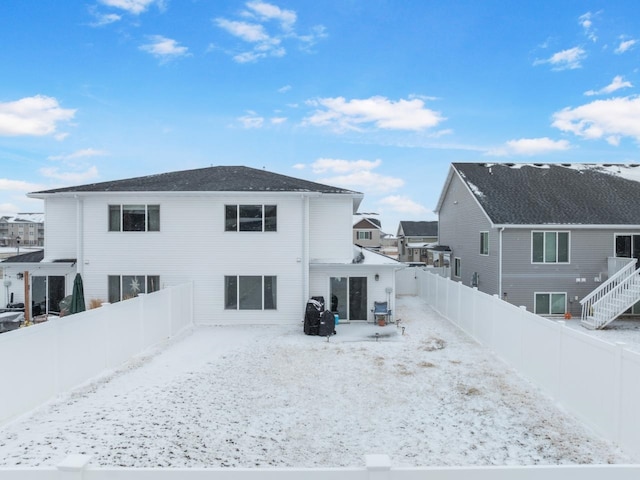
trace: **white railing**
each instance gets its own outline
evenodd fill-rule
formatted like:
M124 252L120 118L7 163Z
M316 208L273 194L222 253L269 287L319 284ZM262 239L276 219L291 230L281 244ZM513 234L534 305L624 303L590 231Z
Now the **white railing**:
M580 301L582 308L581 321L589 326L594 322L588 317L593 317L595 310L595 304L601 300L612 291L617 288L619 284L625 281L635 271L636 259L621 259L626 261L616 264L622 267L607 280Z
M178 334L193 324L193 289L191 283L163 289L157 292L68 316L51 320L44 323L18 329L0 335L0 363L3 367L0 377L0 425L93 378L116 368L147 349Z
M635 271L626 278L619 282L617 286L592 305L593 312L583 323L589 328L599 329L604 327L626 311L640 300L640 269Z
M628 453L640 459L640 416L637 409L640 404L640 354L627 349L623 343L615 344L598 339L584 332L567 327L564 320L556 321L533 314L525 309L461 284L420 270L415 276L415 289L427 304L486 347L553 398L558 404L602 436L617 443ZM405 275L405 270L397 272L399 276ZM399 294L405 293L398 289Z
M607 257L608 273L609 278L616 274L619 271L627 266L630 262L634 260L634 259L626 257Z

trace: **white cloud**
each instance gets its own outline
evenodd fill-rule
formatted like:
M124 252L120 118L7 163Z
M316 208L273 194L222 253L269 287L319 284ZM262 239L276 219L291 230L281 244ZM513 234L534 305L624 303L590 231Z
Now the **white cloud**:
M121 20L122 16L114 13L104 14L98 11L95 6L89 7L89 13L97 19L89 25L95 27L99 27L114 23Z
M534 61L534 65L547 64L552 65L552 70L561 70L582 68L581 62L585 59L587 55L585 50L579 47L575 47L570 49L564 50L556 53L547 59L539 60Z
M3 178L0 178L0 191L8 191L29 192L38 190L44 188L40 185L20 180L15 180Z
M345 173L366 170L372 170L380 166L383 162L379 159L374 161L364 160L346 160L340 159L320 158L311 164L314 173L319 174L328 172L339 173Z
M297 19L297 15L295 11L280 8L276 5L258 0L245 3L246 9L239 13L243 20L238 20L219 17L214 19L214 24L240 40L249 44L249 50L242 46L239 51L230 52L233 58L237 63L250 63L269 57L281 57L286 55L287 51L283 43L297 40L305 49L319 39L327 36L322 25L314 27L309 35L303 36L295 32L295 26Z
M257 128L261 128L264 123L264 117L259 116L253 111L248 111L246 116L238 117L238 120L245 129Z
M625 53L631 49L636 45L637 41L636 39L631 39L629 40L623 40L619 45L614 51L614 53L619 54Z
M164 0L99 0L102 4L106 6L123 10L131 14L138 15L144 12L154 3L158 5L161 9L164 8Z
M306 165L302 163L299 163L295 164L291 167L297 170L304 170L306 167Z
M275 20L279 21L283 30L290 31L293 27L297 19L297 16L295 12L291 10L284 10L275 5L260 1L251 1L246 3L246 5L252 13L257 15L262 21Z
M139 47L140 50L147 52L164 62L183 56L189 55L187 47L180 46L176 40L171 39L158 35L153 35L148 37L151 43Z
M275 125L277 125L285 123L287 121L287 117L272 117L270 120L271 123Z
M585 35L591 40L596 43L597 37L594 30L592 18L595 16L591 12L587 12L579 17L579 24L583 27Z
M395 102L381 96L376 96L366 99L355 99L346 101L344 97L326 98L318 99L307 102L308 105L319 107L314 113L303 120L304 125L323 127L329 127L338 132L350 130L362 131L361 126L365 124L371 124L380 129L420 131L437 125L446 119L438 112L425 108L424 101L418 98L407 100L402 99Z
M590 96L606 94L612 93L620 89L633 87L630 81L624 81L622 76L616 76L610 84L597 91L591 90L585 92L585 95Z
M278 89L278 92L281 93L285 93L291 90L292 89L291 85L286 85Z
M552 125L562 131L569 132L586 139L599 139L603 138L612 145L617 145L622 137L631 137L640 142L640 97L618 97L610 99L599 100L574 108L566 108L554 114Z
M87 170L79 172L61 172L59 168L53 167L46 167L39 170L40 174L46 177L51 178L69 183L78 183L85 182L88 180L94 179L98 177L98 169L94 166L90 166Z
M525 138L507 141L504 146L499 148L490 150L485 154L495 156L522 155L526 156L547 154L552 152L569 150L571 146L567 140L562 140L556 141L546 137L540 138Z
M57 127L60 122L69 121L75 116L76 110L61 108L57 100L51 97L37 95L32 97L27 97L11 102L0 102L0 136L36 136L55 135Z
M364 160L346 160L340 159L320 158L312 163L311 167L314 174L326 174L330 175L320 179L320 182L355 190L364 190L369 192L369 194L377 194L386 193L395 190L404 186L404 179L383 175L372 171L378 167L383 163L379 159L374 161Z
M51 160L61 160L65 161L68 160L72 160L81 158L85 158L108 155L106 151L98 150L91 148L79 150L70 154L62 155L49 156L48 159Z
M383 207L387 207L391 211L414 216L423 216L431 211L422 205L410 199L409 197L401 195L393 195L380 199L377 203Z

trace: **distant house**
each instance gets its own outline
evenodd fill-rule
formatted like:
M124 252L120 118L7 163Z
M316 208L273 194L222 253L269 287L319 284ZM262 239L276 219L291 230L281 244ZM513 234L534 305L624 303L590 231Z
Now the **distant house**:
M542 315L581 315L586 326L600 328L622 313L640 313L640 273L636 266L640 252L640 165L580 164L510 164L454 163L450 169L436 209L439 216L439 243L451 247L451 278L490 294L497 294L507 301Z
M353 243L367 248L376 249L381 249L383 233L381 230L381 223L379 219L369 216L356 215L353 227Z
M92 299L114 302L176 284L193 281L195 322L200 324L275 323L294 323L303 320L306 301L313 296L324 296L327 308L334 307L343 321L373 321L372 302L394 298L396 261L354 246L352 219L363 197L361 193L255 169L237 166L219 166L36 192L28 196L44 200L47 217L44 256L40 259L9 258L3 265L15 302L24 297L19 276L31 271L30 278L44 276L48 311L56 311L52 288L61 285L54 299L69 293L76 271L82 275L86 300ZM185 230L185 226L198 226L197 232Z
M21 245L30 246L44 246L44 213L19 213L15 215L0 217L0 246L11 247L17 247Z
M397 232L398 252L398 260L402 262L418 262L426 264L433 264L433 258L429 259L428 247L438 241L438 221L400 221Z

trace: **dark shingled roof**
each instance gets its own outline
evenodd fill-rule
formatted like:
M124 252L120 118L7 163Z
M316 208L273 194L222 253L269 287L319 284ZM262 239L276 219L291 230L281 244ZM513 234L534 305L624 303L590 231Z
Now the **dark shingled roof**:
M438 221L401 221L400 224L405 236L418 237L438 237Z
M190 170L180 171L106 182L34 192L33 195L72 192L196 192L217 191L240 192L310 192L347 194L358 193L348 190L308 181L249 167L239 166L217 166Z
M44 249L35 251L6 258L3 262L6 263L40 263L44 258ZM76 263L77 259L56 259L51 263Z
M640 177L640 164L506 164L454 163L453 165L494 224L511 224L532 225L555 224L598 225L640 225L640 182L632 179Z

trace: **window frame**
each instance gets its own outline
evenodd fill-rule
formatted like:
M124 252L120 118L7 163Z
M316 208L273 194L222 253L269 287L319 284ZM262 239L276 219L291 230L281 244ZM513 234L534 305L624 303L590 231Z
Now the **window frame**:
M262 203L250 204L224 204L224 232L252 232L263 233L278 232L277 228L278 208L277 204L266 204ZM260 207L260 229L250 228L243 228L243 222L240 221L241 217L241 213L243 209L246 211L251 208L256 208ZM235 210L235 222L230 213Z
M554 316L556 315L558 316L566 314L567 310L567 301L568 297L567 292L546 292L534 292L534 313L538 315ZM544 295L548 295L548 312L538 312L538 297ZM554 302L553 301L553 296L559 296L564 296L563 308L563 312L554 312L553 309Z
M488 256L489 254L489 231L480 231L480 255L484 256Z
M456 278L461 278L461 258L459 257L454 257L453 268L453 276Z
M151 293L160 290L160 275L137 275L122 274L118 275L107 275L107 298L110 303L116 303L130 298L134 298L140 293L144 294ZM141 289L133 295L129 296L129 291L124 291L123 289L125 285L125 278L130 278L131 277L136 280L143 279L140 285L144 286L144 290ZM117 295L114 295L112 289L112 282L114 287L117 279Z
M224 275L224 310L249 311L277 311L278 298L277 289L277 275ZM243 288L252 289L252 282L255 290L255 280L260 278L260 307L256 307L256 299L249 297L240 290Z
M571 263L571 232L564 230L531 230L531 245L530 258L531 264L549 264L553 265L562 264L567 265ZM549 252L548 246L548 235L552 235L553 233L554 237L555 246L554 248L555 260L548 260L547 256ZM559 261L561 250L561 244L559 241L559 235L561 234L566 235L566 261ZM538 255L536 255L536 234L542 234L542 248ZM537 260L535 259L541 256L541 260Z
M361 230L356 232L356 239L359 240L372 240L372 232L367 230Z
M155 203L149 204L141 204L127 203L125 204L108 204L108 216L107 223L108 232L117 232L121 233L128 232L160 232L160 204ZM130 212L134 211L134 207L144 207L143 219L144 229L135 229L131 228L125 229L126 222L125 219L125 206ZM117 216L117 226L115 221ZM130 213L129 215L134 215Z

